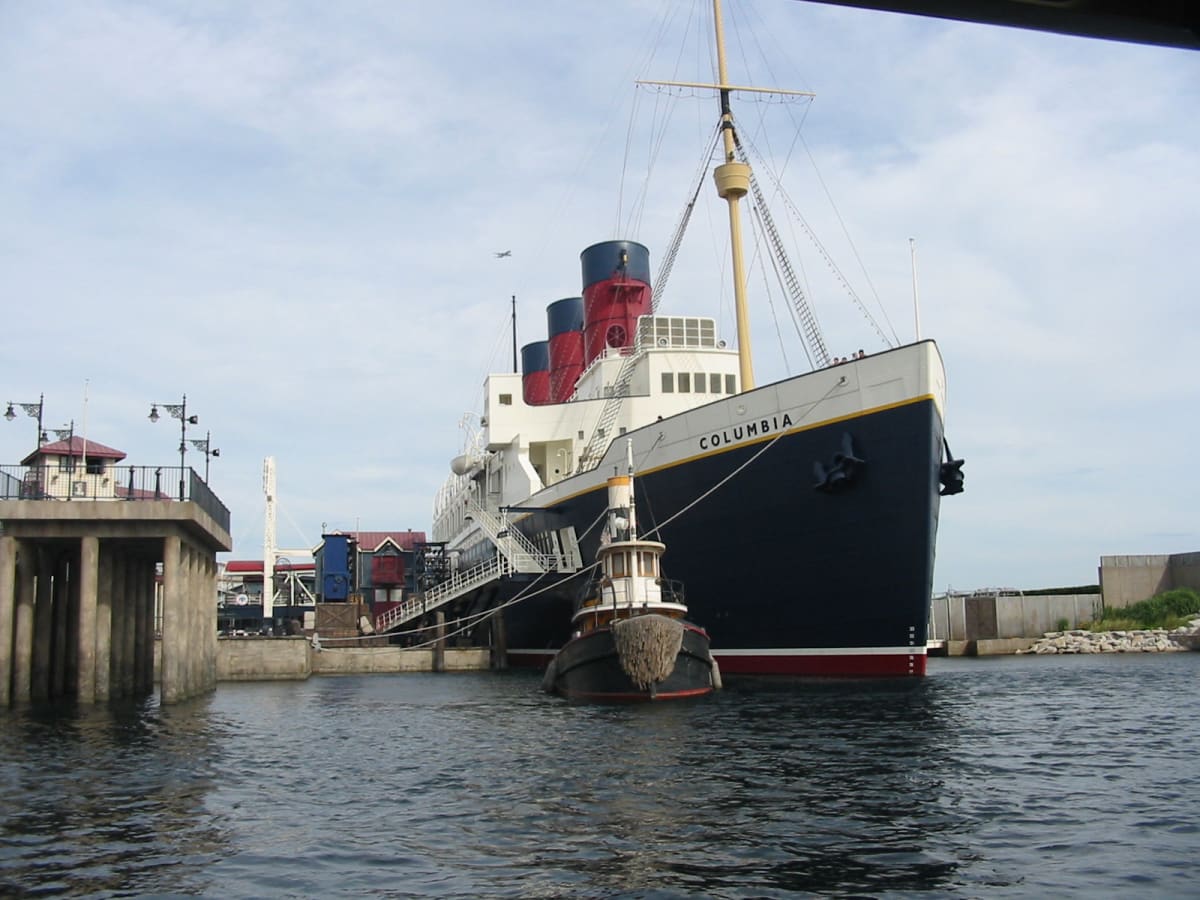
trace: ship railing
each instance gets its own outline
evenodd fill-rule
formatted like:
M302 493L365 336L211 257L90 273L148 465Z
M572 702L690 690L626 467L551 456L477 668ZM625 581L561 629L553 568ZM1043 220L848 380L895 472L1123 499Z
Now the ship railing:
M490 512L474 502L467 503L467 512L488 536L495 545L502 556L508 559L516 572L543 573L557 567L557 557L541 553L524 534L517 529L502 522Z
M454 573L451 577L419 595L408 597L400 604L377 617L375 625L377 631L383 633L432 611L481 585L498 579L510 573L511 567L505 558L499 555L463 571Z

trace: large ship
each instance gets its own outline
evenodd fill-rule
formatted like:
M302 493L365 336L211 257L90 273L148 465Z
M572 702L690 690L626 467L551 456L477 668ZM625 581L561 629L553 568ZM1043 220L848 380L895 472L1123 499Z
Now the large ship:
M621 466L628 441L638 475L643 536L670 546L664 565L688 586L689 614L712 634L711 652L725 674L916 676L923 674L940 496L962 490L962 461L953 459L943 436L946 383L940 352L930 339L832 360L814 323L806 326L813 371L765 385L754 384L741 243L740 200L762 200L729 104L734 89L726 76L719 0L714 0L718 83L708 86L720 100L716 191L728 204L738 348L730 349L711 318L658 312L647 247L632 240L607 240L582 250L582 295L556 301L547 308L548 338L523 347L521 371L486 378L484 408L435 503L432 536L444 564L424 592L378 624L384 631L419 625L439 609L456 623L486 622L510 664L546 665L570 635L572 612L595 567L606 506L606 482ZM656 281L663 282L678 245L669 244ZM771 236L775 226L756 208L760 230Z

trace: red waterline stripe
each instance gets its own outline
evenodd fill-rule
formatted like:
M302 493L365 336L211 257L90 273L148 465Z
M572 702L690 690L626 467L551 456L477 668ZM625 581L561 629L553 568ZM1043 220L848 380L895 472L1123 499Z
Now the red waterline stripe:
M844 652L824 652L817 654L794 653L746 654L729 655L713 652L723 674L852 677L901 677L926 675L927 658L921 647L912 653ZM508 660L513 667L545 667L555 656L553 651L510 651Z
M859 677L902 676L921 676L926 674L926 656L924 652L886 654L849 652L844 654L748 655L725 655L713 653L723 674L821 676Z

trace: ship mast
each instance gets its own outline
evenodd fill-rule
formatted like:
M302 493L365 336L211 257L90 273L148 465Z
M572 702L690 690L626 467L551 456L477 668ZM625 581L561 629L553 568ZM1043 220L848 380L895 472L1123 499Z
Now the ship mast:
M813 96L812 92L769 88L760 88L729 84L725 56L723 20L720 0L713 0L714 23L719 83L714 85L692 82L638 80L638 84L688 88L708 88L718 91L723 141L724 162L715 168L713 173L719 197L726 201L729 215L732 274L739 359L740 391L748 391L755 387L751 354L751 343L741 231L740 202L750 191L752 173L749 165L736 159L737 151L730 97L733 91L794 96Z
M747 304L739 209L740 201L749 191L751 176L750 165L736 161L733 117L730 104L730 92L725 56L723 22L720 0L713 0L713 5L724 156L725 162L714 170L714 178L719 196L726 201L729 217L734 297L739 358L740 390L747 391L754 388L749 319Z

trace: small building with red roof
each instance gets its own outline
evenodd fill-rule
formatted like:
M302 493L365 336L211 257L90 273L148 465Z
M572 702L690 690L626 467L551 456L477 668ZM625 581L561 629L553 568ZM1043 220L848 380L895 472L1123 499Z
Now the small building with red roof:
M351 579L350 591L369 603L375 613L400 601L406 591L416 591L415 564L417 548L426 543L426 534L422 531L405 530L401 531L360 531L338 532L323 536L323 543L314 550L316 566L316 583L319 589L325 582L325 573L346 573ZM347 546L351 548L346 559L332 559L328 547L336 548L337 554L345 554ZM335 542L326 540L336 537Z
M115 469L117 464L127 456L124 452L94 441L74 435L67 439L44 444L20 462L26 468L21 490L22 497L28 499L128 499L128 488L119 484Z

